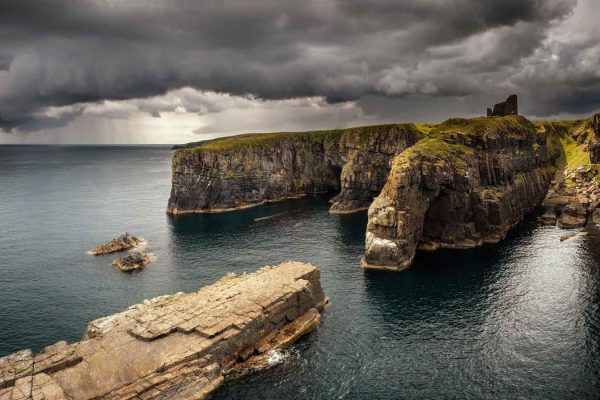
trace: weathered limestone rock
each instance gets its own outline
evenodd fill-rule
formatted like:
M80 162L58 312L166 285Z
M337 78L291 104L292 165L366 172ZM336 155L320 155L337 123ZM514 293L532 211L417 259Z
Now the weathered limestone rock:
M127 233L120 236L101 246L93 248L88 252L94 255L104 255L122 251L130 249L138 246L143 243L143 239L137 237Z
M417 142L423 135L413 124L387 125L318 132L247 135L201 143L199 147L177 150L173 158L172 169L172 187L167 212L173 214L196 212L214 212L237 209L298 196L330 192L340 193L332 199L332 212L349 212L366 209L385 184L393 156Z
M151 254L144 253L140 252L136 252L126 256L116 259L112 263L112 265L117 266L121 271L128 272L138 270L143 268L154 261Z
M367 268L402 269L410 265L418 247L425 249L446 248L470 248L486 243L495 243L503 239L507 232L543 201L554 172L553 161L559 154L549 154L544 133L538 133L529 121L519 115L502 118L451 119L435 128L429 136L396 157L388 180L381 193L370 206L363 265Z
M582 166L578 167L573 171L565 176L562 172L558 174L559 178L548 192L543 204L544 213L539 221L548 225L558 225L560 228L569 229L582 227L587 225L588 221L592 221L591 217L600 204L600 186L598 183L598 171L593 165Z
M27 349L0 359L0 399L203 399L223 382L225 373L235 367L238 371L243 368L240 364L251 366L272 349L285 347L318 325L320 318L319 311L327 301L320 286L318 269L310 265L290 262L274 267L265 267L254 273L241 276L227 276L216 283L191 293L163 296L135 305L120 313L93 321L89 324L82 341L68 345L65 341L49 346L35 356Z
M487 107L487 116L501 116L518 115L518 102L517 95L513 95L509 96L506 101L500 103L494 104L493 110Z

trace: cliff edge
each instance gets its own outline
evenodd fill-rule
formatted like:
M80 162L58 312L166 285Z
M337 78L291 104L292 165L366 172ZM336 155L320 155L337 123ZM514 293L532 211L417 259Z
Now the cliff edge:
M543 201L555 171L554 161L558 156L557 151L548 151L546 132L538 132L531 122L521 116L485 117L467 119L451 119L437 126L429 136L396 157L393 162L390 175L381 193L369 207L363 267L378 269L402 269L409 266L418 248L429 250L439 248L470 248L500 241L513 226Z
M595 163L600 161L600 115L577 121L532 121L517 115L448 119L439 125L385 125L319 132L243 135L203 142L195 147L178 150L173 157L173 183L168 209L171 214L231 210L302 195L333 192L331 211L335 213L351 212L368 208L368 219L363 266L367 268L400 270L410 265L417 249L432 250L439 248L469 248L500 241L527 214L542 204L545 211L542 221L565 228L583 226L591 221L600 222L600 169Z
M172 164L172 187L167 210L171 214L214 212L239 209L268 202L305 195L331 192L337 194L332 200L331 212L350 212L367 208L373 199L380 191L386 181L393 156L411 146L424 136L424 132L412 124L402 124L353 128L342 130L288 133L240 135L203 142L197 147L180 149L175 152Z

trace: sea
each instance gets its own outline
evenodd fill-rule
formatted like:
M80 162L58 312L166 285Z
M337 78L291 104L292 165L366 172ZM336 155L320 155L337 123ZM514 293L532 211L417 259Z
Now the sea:
M592 226L566 242L558 240L567 231L539 225L529 217L501 243L470 250L419 252L412 267L404 272L365 272L358 264L364 248L366 212L347 215L330 215L327 197L297 199L229 213L169 216L165 212L170 189L172 150L165 146L7 146L0 146L0 357L27 347L37 351L60 340L79 341L89 321L124 310L130 305L156 296L194 290L212 283L228 273L241 273L291 260L312 263L321 269L322 285L330 300L318 329L272 359L269 367L225 383L211 399L596 399L600 398L600 231ZM140 271L125 274L111 265L112 257L93 257L86 251L127 231L146 239L145 251L153 253L157 261Z

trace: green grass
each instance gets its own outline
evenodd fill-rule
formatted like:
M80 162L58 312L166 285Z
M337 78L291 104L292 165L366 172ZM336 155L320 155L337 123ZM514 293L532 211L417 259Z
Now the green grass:
M321 142L328 137L340 137L346 133L358 131L360 137L366 139L371 135L381 131L396 128L416 133L419 138L425 136L432 127L426 124L421 124L417 126L413 124L387 124L385 125L380 125L356 127L345 129L323 130L319 131L264 133L244 134L214 139L201 142L195 147L178 150L180 151L199 152L205 151L224 152L232 151L247 147L252 148L263 148L275 145L288 139L301 138L313 140L317 142Z
M301 132L263 133L265 134L246 134L227 137L206 141L193 148L186 150L194 152L207 150L208 151L218 151L235 150L244 147L262 147L271 145L290 138L310 138L316 140L321 140L327 136L341 135L343 130L329 130L327 131Z
M538 131L547 130L548 134L547 144L549 151L557 151L559 155L554 165L559 169L565 169L567 173L571 172L579 166L587 166L591 164L588 148L589 142L593 136L590 123L590 119L582 120L567 120L559 121L555 120L547 121L536 121L534 124Z
M517 135L521 136L527 132L535 132L535 126L528 120L521 116L508 116L504 117L478 117L466 119L462 118L453 118L444 122L433 129L430 136L442 137L451 134L456 134L469 136L473 135L482 136L496 136L508 132L509 135Z

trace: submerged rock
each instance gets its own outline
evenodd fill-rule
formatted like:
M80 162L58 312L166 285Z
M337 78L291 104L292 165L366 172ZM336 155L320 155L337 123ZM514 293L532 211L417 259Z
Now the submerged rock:
M130 233L126 233L118 237L103 245L94 248L88 251L94 255L104 255L131 249L138 246L143 243L143 239L137 237L129 234Z
M153 258L151 254L144 253L140 252L136 252L129 255L116 259L112 263L112 265L116 266L124 272L128 272L138 270L143 268L147 265L153 262Z
M321 287L319 270L312 265L290 262L274 267L264 267L254 273L238 276L228 276L211 285L194 292L158 297L130 307L123 312L93 321L89 324L82 341L71 344L60 342L35 355L28 349L0 359L0 399L180 399L203 399L221 385L228 371L241 371L262 365L269 360L263 356L275 349L282 349L319 325L320 313L327 301Z
M566 240L570 239L578 235L578 233L576 232L570 232L560 237L560 241L562 242Z

